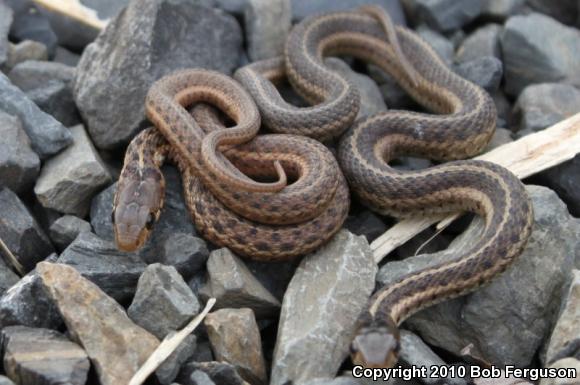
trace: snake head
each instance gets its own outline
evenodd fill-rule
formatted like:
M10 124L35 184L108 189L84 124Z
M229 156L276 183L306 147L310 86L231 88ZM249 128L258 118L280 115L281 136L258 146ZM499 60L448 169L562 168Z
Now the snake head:
M394 367L397 361L400 348L400 337L398 329L393 321L389 319L375 319L370 324L359 327L355 336L351 344L351 359L353 364L362 366L366 368L389 368Z
M159 217L163 203L165 186L163 176L160 170L148 168L144 172L124 173L120 179L117 188L112 216L117 247L122 251L134 251L141 247L148 238L152 227Z

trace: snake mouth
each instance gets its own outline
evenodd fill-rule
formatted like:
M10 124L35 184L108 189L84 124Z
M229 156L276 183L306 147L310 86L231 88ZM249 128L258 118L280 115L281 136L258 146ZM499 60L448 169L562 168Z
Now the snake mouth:
M137 250L142 247L145 242L147 234L144 234L145 232L141 230L139 231L121 231L117 228L115 228L115 240L117 247L120 251L127 252L133 252Z

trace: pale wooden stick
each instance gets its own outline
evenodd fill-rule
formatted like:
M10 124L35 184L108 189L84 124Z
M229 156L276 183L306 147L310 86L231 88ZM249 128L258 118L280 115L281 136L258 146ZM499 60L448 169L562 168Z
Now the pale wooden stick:
M8 247L0 237L0 252L1 250L4 257L4 260L10 265L18 272L20 276L24 276L26 274L22 265L10 250Z
M189 334L191 334L207 315L216 302L216 298L210 298L207 302L202 312L198 315L185 327L181 330L167 335L157 348L135 374L130 381L128 385L141 385L170 355Z
M476 158L496 163L507 168L520 178L524 178L571 159L580 151L580 113L573 116L539 132L528 135L516 141L498 147ZM393 250L400 246L431 225L443 220L438 226L439 228L447 225L460 214L455 214L446 217L434 216L402 220L376 239L370 245L377 263Z
M100 31L105 27L108 21L99 18L96 11L80 3L80 0L32 0L43 8L65 15L82 23Z

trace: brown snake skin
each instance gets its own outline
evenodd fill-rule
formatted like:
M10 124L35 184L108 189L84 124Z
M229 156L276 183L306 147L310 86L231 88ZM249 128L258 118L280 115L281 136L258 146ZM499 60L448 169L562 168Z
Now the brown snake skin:
M496 114L493 101L483 90L453 73L429 46L412 31L398 26L394 28L385 12L375 7L368 6L356 12L341 12L306 18L293 29L286 43L285 59L274 59L249 65L236 73L236 77L255 98L266 125L277 132L295 132L321 139L339 136L356 116L358 94L349 82L323 65L323 57L330 55L348 55L373 63L392 75L409 94L433 114L404 111L390 111L356 122L341 139L338 156L340 164L352 190L365 205L383 214L402 217L460 210L473 212L485 218L485 229L482 237L469 248L458 253L452 261L403 276L396 283L378 291L361 314L351 348L352 362L368 367L391 367L397 362L400 344L397 326L413 313L427 306L471 291L504 271L523 250L532 229L532 206L524 187L517 177L502 167L484 161L455 161L420 171L402 172L388 166L388 162L402 155L414 155L439 160L463 159L480 153L493 134ZM284 102L270 81L278 81L285 74L299 94L316 106L304 109L293 107Z

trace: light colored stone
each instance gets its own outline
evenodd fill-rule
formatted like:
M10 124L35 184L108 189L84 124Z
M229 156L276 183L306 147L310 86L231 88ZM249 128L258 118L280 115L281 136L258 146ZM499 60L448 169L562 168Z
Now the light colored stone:
M256 61L275 57L283 54L287 35L291 27L291 4L290 0L249 0L246 5L244 17L245 23L246 40L248 44L248 54L251 61Z
M497 24L487 24L468 35L461 44L455 55L456 60L460 62L466 62L477 59L481 57L492 56L500 60L502 59L500 43L500 37L504 26Z
M576 378L558 378L548 379L544 378L539 381L539 385L577 385L580 381L580 360L573 358L565 358L550 365L550 368L570 370L576 370Z

